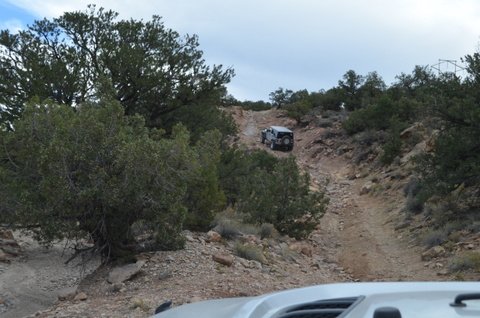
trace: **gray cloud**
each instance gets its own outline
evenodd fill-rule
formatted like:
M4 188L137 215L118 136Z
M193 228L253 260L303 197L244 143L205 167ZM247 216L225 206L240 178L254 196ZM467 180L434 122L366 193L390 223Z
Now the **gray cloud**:
M201 47L208 63L234 67L237 75L229 86L230 92L239 99L268 99L268 93L281 86L296 90L305 88L314 91L333 87L347 70L352 69L361 75L376 70L389 85L395 76L403 72L409 73L415 65L424 65L434 63L440 58L457 59L474 51L477 45L480 27L480 2L473 0L319 0L178 0L174 1L164 0L151 1L145 0L128 1L98 0L96 5L117 11L124 18L148 19L154 14L162 16L167 26L180 32L199 35ZM19 6L39 17L54 17L71 10L84 10L87 3L83 0L69 1L53 0L12 0L12 4Z

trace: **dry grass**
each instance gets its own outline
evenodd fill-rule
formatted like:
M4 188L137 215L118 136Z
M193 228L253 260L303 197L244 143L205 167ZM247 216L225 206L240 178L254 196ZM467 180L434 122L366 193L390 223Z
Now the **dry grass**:
M274 224L266 223L265 223L261 225L260 230L260 237L261 239L268 238L274 238L279 235L278 234L276 230L273 225Z
M140 308L141 310L145 312L149 312L151 311L151 307L147 304L146 303L143 299L138 298L134 298L132 301L131 308L133 309Z
M266 258L263 253L263 251L261 247L249 244L244 244L237 242L235 245L234 250L235 254L240 257L248 260L252 260L257 261L263 264L267 262Z
M457 257L450 263L449 267L451 271L455 272L459 272L473 270L477 272L480 272L480 254L479 252L469 251L471 252L466 252L462 254Z
M429 248L440 245L444 243L448 240L448 233L444 231L446 230L440 229L436 230L431 230L427 232L423 235L422 242L425 247Z

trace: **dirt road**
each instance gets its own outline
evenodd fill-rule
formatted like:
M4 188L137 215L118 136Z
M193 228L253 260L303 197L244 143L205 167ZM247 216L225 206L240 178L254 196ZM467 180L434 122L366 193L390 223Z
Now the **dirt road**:
M296 143L293 152L298 162L305 170L309 172L314 182L321 186L326 184L326 191L330 199L329 206L318 231L313 234L313 238L324 248L325 254L338 264L351 276L352 280L367 281L399 281L446 280L445 276L439 277L434 270L425 267L420 258L421 252L418 248L410 244L409 239L395 232L393 226L393 216L387 211L395 209L398 202L380 197L359 194L365 179L350 180L348 176L349 170L348 162L339 157L311 155L314 150L309 147L323 131L323 128L301 128L295 130L295 137ZM253 112L249 111L241 111L235 116L242 132L241 140L248 147L269 149L261 144L259 138L261 129L273 124L290 127L294 125L291 120L274 111ZM288 156L288 153L274 151L275 156Z

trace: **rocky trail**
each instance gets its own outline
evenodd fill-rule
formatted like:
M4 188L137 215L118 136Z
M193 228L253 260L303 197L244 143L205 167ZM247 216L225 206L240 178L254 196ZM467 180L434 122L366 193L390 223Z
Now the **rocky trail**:
M389 215L387 211L396 209L403 203L393 198L375 197L362 193L362 186L367 182L362 178L351 178L351 168L345 159L327 151L325 156L311 147L323 132L322 128L313 129L308 127L295 130L296 145L293 154L301 166L309 173L314 183L320 185L326 185L325 189L330 201L328 209L322 220L321 228L311 237L320 244L325 244L325 251L354 281L406 281L447 280L446 272L442 271L444 264L434 264L434 271L421 260L422 250L415 246L409 237L394 230L393 219L395 215ZM237 121L243 129L242 142L252 147L264 147L259 141L260 130L274 123L289 126L293 125L290 118L283 117L274 111L254 112L248 111L237 117ZM279 156L284 156L289 154L279 152L272 152ZM243 121L239 118L244 117Z
M429 268L425 267L421 257L422 252L400 234L394 231L392 220L389 215L384 212L389 210L389 204L378 199L363 195L358 195L361 191L361 182L349 180L343 175L336 175L329 172L330 182L326 189L331 201L330 207L323 219L321 230L317 235L318 240L334 242L337 247L331 246L336 252L336 261L341 266L356 280L365 281L417 281L445 279ZM336 171L332 166L332 162L325 161L320 163L325 171ZM314 169L310 174L315 178L319 171Z
M420 249L415 246L408 231L395 230L397 211L403 203L403 198L371 195L369 191L380 184L370 184L366 192L367 177L358 174L345 157L336 155L329 142L322 139L325 128L306 126L298 129L293 121L275 110L259 112L243 111L238 108L232 113L239 127L238 142L249 148L270 150L260 142L260 129L276 124L295 128L295 146L292 153L277 151L271 152L280 158L294 154L301 167L312 176L312 186L326 191L330 202L326 213L317 229L308 240L298 242L291 238L261 239L253 235L245 235L239 238L241 242L261 248L266 256L265 261L246 260L234 254L236 242L219 237L216 233L197 233L185 232L187 242L185 250L140 254L138 263L129 269L119 268L121 279L111 277L116 268L102 267L90 275L84 276L90 271L80 271L78 267L64 265L65 255L58 249L45 250L29 242L23 242L23 256L8 263L0 263L0 317L19 317L31 315L37 317L147 317L153 314L155 307L167 300L172 300L174 306L206 299L256 295L268 292L323 283L354 281L400 281L447 280L451 279L440 260L422 261ZM60 288L75 287L70 293L63 292L61 301L57 300Z

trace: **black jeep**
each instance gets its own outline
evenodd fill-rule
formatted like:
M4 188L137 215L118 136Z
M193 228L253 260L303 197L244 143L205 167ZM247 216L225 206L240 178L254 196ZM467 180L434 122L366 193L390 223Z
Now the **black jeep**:
M289 151L293 150L294 141L294 137L292 131L285 127L279 126L270 126L270 127L263 129L261 133L261 142L264 143L270 144L270 148L273 150L278 149L283 149Z

